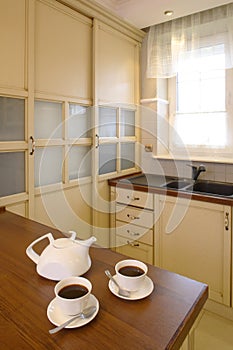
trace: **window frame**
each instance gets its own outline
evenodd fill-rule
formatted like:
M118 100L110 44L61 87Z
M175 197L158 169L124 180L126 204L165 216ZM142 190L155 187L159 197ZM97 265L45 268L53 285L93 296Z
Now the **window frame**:
M182 152L183 148L185 147L189 155L192 156L204 157L206 159L213 158L213 156L220 156L232 159L233 143L233 99L231 95L233 91L233 69L226 69L225 84L226 91L225 92L226 102L227 124L227 143L226 147L199 146L184 145L184 144L180 146L174 143L172 135L172 129L174 125L176 113L177 101L177 88L176 77L172 77L167 79L167 94L169 103L168 116L168 132L169 136L168 143L168 148L169 152L178 154Z

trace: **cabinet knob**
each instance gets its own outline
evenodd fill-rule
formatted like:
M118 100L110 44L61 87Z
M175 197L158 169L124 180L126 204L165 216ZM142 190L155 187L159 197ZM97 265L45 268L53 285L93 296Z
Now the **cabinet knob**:
M127 239L127 244L133 247L138 247L141 245L139 243L135 242L131 242L128 240Z
M225 214L224 226L225 224L225 230L227 230L228 232L229 228L229 214L227 211Z
M141 199L138 197L132 197L128 195L127 194L127 199L131 199L133 201L137 201Z
M136 220L141 218L136 216L135 216L128 214L127 213L127 217L131 219L132 220Z
M135 237L136 236L140 236L140 233L136 232L132 232L129 230L127 230L127 233L130 235Z

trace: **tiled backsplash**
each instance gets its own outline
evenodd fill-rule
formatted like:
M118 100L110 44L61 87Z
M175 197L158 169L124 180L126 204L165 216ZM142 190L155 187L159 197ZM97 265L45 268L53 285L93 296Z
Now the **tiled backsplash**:
M205 167L207 172L203 172L199 175L198 179L210 180L214 181L229 182L233 183L233 164L227 164L211 162L193 162L182 160L158 159L151 156L151 154L146 154L144 153L142 161L142 169L144 173L150 173L171 176L188 178L192 178L192 168L186 164L197 166L197 167L202 163Z

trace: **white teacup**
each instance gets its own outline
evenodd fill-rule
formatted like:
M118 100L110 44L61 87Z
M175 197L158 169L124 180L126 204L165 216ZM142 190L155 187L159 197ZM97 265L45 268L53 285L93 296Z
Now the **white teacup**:
M148 269L147 265L140 261L136 260L126 259L128 260L123 260L118 262L115 266L115 269L117 277L117 281L119 284L121 288L131 291L136 291L143 287L144 282L148 271Z
M57 303L62 312L67 315L74 315L80 313L86 307L92 289L92 285L90 281L83 277L69 277L64 279L63 279L56 284L54 289L56 297Z

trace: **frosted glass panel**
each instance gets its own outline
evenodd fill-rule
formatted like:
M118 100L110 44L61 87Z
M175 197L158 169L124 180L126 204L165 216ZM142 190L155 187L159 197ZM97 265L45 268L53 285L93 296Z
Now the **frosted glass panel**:
M71 138L90 138L91 136L91 110L89 106L89 108L73 104L69 104L69 110L68 131L68 137Z
M5 97L0 97L0 141L21 141L25 140L25 101L22 99L11 98Z
M50 139L62 138L62 103L58 103L41 101L35 101L35 117L34 121L35 125L35 138L40 139Z
M48 147L44 148L36 148L35 153L35 187L52 184L59 183L62 181L62 164L63 160L62 153L62 147Z
M69 151L69 178L70 180L84 177L89 176L91 176L91 147L89 146L72 146Z
M24 152L4 152L0 154L0 197L25 192L25 156Z
M100 175L103 174L116 171L116 164L117 146L114 144L110 144L106 145L100 145L99 148L99 173Z
M117 110L113 108L100 108L99 111L99 136L102 137L116 137L116 132L117 114Z
M133 143L122 143L121 146L121 170L132 168L135 166L135 144Z
M121 125L120 123L121 131L121 136L135 136L135 113L134 111L122 109L121 112Z

